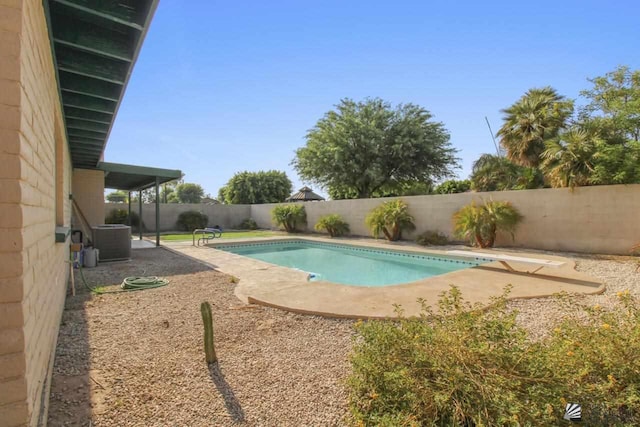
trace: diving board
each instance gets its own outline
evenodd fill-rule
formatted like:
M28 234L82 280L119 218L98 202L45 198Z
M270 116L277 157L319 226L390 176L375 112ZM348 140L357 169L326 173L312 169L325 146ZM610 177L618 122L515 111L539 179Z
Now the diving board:
M557 268L562 266L567 263L562 261L558 261L534 258L514 256L503 254L494 254L483 252L478 252L458 250L447 251L447 254L479 260L491 260L500 262L509 272L522 272L513 268L508 262L514 262L538 265L539 267L532 271L526 271L526 273L533 274L545 267L550 267Z

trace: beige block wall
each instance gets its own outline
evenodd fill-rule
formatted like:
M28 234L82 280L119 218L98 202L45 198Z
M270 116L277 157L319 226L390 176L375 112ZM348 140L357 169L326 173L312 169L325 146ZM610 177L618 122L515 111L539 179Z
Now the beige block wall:
M219 225L226 229L235 228L245 219L250 218L251 205L227 205L187 204L160 204L160 231L176 231L176 220L181 212L193 210L201 212L207 215L209 219L208 226ZM147 231L155 231L155 204L143 204L143 221ZM127 210L129 206L125 203L106 203L104 206L104 212L105 218L113 209L122 209ZM132 203L132 211L138 212L139 208L138 203Z
M104 172L97 170L73 169L73 198L76 202L90 225L93 226L104 224L105 214L104 203ZM78 220L74 215L73 222L75 228L81 227Z
M416 231L402 234L404 239L413 239L420 233L427 230L439 231L454 240L452 217L461 207L475 200L479 202L490 199L510 201L524 216L513 241L510 235L498 235L497 245L549 250L621 254L628 253L631 246L640 242L640 221L636 218L640 208L640 184L632 185L598 186L577 188L573 191L566 189L546 189L500 192L470 193L403 197L409 206L410 213L415 217ZM246 205L215 205L161 204L161 231L176 230L175 223L180 211L197 210L209 215L209 225L218 224L225 228L234 228L245 218L253 218L260 228L278 228L271 222L271 210L278 204ZM366 215L378 205L395 198L308 202L304 204L307 214L307 228L303 231L314 231L313 227L322 215L338 213L349 223L352 235L366 236L370 234L365 222ZM155 230L155 204L143 206L143 219L148 230ZM114 208L127 209L127 204L105 204L105 215ZM134 204L133 209L137 212L138 207Z
M20 57L22 18L22 5L11 5L8 0L0 0L0 47L0 161L2 165L0 169L0 416L1 424L16 425L27 422L29 414L27 399L25 344L23 329L24 320L22 310L23 288L23 265L25 261L23 252L22 209L21 202L22 198L20 132L20 107L21 95L20 72Z
M70 209L68 199L71 171L68 147L63 138L62 119L49 39L42 4L38 1L0 0L0 154L2 162L0 173L0 298L0 424L4 426L46 424L46 411L53 359L68 277L68 244L55 242L55 223L70 224ZM59 222L56 218L56 203L62 204ZM62 161L56 173L56 157Z
M614 186L597 186L578 188L573 191L566 189L546 189L517 191L402 197L409 205L410 213L415 217L416 231L403 236L409 240L425 230L438 231L452 237L452 216L458 209L474 200L480 201L489 199L510 201L524 216L513 242L510 236L499 235L497 245L523 247L539 249L599 253L626 254L633 244L640 242L640 222L637 217L640 210L640 185L618 185ZM306 230L310 232L320 216L332 213L340 214L349 223L352 235L370 235L365 223L366 214L376 206L393 198L383 199L363 199L305 203L308 224ZM273 228L270 213L275 204L251 206L251 217L263 228Z

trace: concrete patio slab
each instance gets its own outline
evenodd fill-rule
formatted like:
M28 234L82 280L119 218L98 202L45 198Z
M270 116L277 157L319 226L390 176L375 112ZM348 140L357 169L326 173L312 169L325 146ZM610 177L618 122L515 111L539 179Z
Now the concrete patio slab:
M575 261L564 257L513 250L500 249L500 253L508 253L524 257L546 259L566 262L563 266L556 268L544 268L535 274L510 272L497 261L405 284L377 287L350 286L320 281L308 282L306 273L215 249L215 245L243 242L262 242L288 240L306 240L327 243L337 243L389 250L401 250L430 255L447 256L446 250L463 248L459 246L446 246L439 250L428 249L406 242L389 242L372 239L333 239L305 236L262 239L227 239L204 246L192 246L190 242L163 242L165 247L204 263L220 271L237 277L239 281L235 291L236 296L244 302L264 305L295 312L333 317L362 318L397 318L396 305L401 306L405 316L419 315L421 310L419 299L423 299L427 305L436 308L439 295L454 285L460 289L465 300L473 303L490 304L493 297L501 295L507 285L513 286L509 298L530 298L550 296L559 292L589 294L602 293L605 289L604 285L595 279L575 270ZM514 268L525 271L529 265L513 262Z

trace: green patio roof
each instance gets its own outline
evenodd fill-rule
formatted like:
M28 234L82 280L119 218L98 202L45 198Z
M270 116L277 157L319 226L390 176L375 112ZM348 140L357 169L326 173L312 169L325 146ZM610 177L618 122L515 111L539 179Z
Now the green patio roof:
M134 65L159 0L44 0L63 110L73 166L77 168L96 169L101 159L112 127Z
M182 172L179 170L174 170L123 164L103 162L100 162L96 168L105 172L105 188L128 191L134 191L143 190L155 186L156 182L160 184L182 178Z

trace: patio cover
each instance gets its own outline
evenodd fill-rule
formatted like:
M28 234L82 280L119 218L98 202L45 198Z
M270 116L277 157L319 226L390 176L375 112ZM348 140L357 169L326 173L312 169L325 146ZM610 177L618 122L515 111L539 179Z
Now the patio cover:
M62 106L73 168L95 169L103 157L104 150L133 69L159 0L44 0L44 4Z
M165 169L123 164L103 162L99 162L97 169L105 172L105 188L128 191L130 196L131 191L139 191L139 217L142 222L142 199L141 191L155 186L156 208L156 246L160 246L159 220L160 220L159 186L164 183L182 178L182 172L178 170ZM129 213L129 218L131 215L131 198L129 197L128 207ZM142 241L142 227L140 223L140 238Z
M141 191L152 187L158 185L181 178L183 173L179 170L174 170L148 167L116 163L100 162L97 168L105 172L105 188L128 191Z

